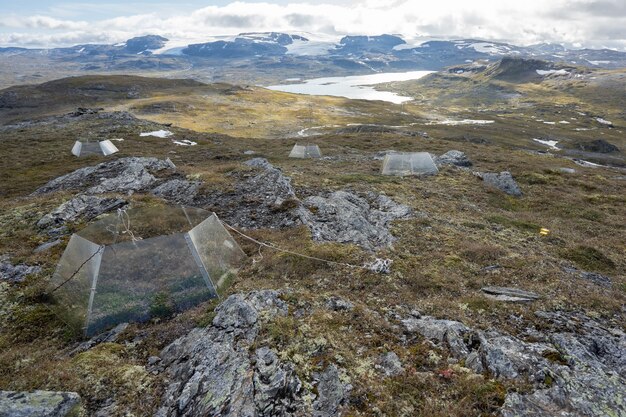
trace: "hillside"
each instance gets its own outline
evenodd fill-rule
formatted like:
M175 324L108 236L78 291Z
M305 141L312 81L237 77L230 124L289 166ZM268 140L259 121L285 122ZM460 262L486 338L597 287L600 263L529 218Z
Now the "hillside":
M542 62L506 61L436 73L415 82L394 83L384 87L417 97L404 105L282 93L251 87L134 77L103 76L72 78L2 90L0 112L0 332L0 389L10 391L48 390L78 393L84 415L207 415L448 416L546 416L561 413L596 416L625 414L626 212L624 97L614 87L623 82L624 71L568 68L569 76L535 74ZM141 323L130 323L89 342L51 311L56 305L49 283L71 235L117 207L158 209L171 203L215 211L247 256L224 295L181 312L168 309L168 300L156 297L149 310L160 313ZM435 156L438 175L410 177L381 176L382 159L391 151L428 152ZM121 151L108 157L75 158L70 152L75 139L111 139ZM297 141L319 144L322 159L287 158ZM380 259L391 259L389 273L377 273L363 266Z

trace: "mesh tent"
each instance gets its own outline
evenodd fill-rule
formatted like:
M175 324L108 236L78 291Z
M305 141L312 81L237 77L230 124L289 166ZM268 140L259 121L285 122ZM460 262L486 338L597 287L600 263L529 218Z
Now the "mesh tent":
M76 141L72 149L72 154L78 157L88 156L93 155L102 155L107 156L115 153L119 151L117 147L109 140L105 140L97 142L93 142L85 141L87 142Z
M290 158L321 158L321 153L318 145L312 144L303 145L295 144L291 151L289 155Z
M122 322L141 322L157 317L184 310L222 294L245 255L214 213L199 209L183 207L151 207L118 212L107 216L71 236L51 281L56 313L69 325L86 336L90 336Z
M434 175L438 173L438 170L430 154L426 152L418 152L416 153L390 153L386 155L383 161L382 174L387 175L407 176L408 175Z

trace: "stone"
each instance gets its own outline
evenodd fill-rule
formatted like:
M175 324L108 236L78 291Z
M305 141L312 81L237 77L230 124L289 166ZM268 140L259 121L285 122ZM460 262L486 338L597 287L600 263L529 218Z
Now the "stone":
M349 397L349 393L352 388L349 384L345 384L341 381L339 369L335 364L330 364L321 372L315 376L318 380L317 387L318 397L313 404L313 417L325 417L340 416L342 409L347 403Z
M78 353L83 352L92 348L101 343L112 343L116 342L120 335L125 331L128 326L128 323L120 323L112 329L100 334L93 337L89 340L81 343L74 349L69 353L70 356L74 355Z
M37 224L38 227L44 229L61 226L68 222L74 222L78 220L90 220L102 214L121 207L128 203L124 200L116 198L108 198L90 195L80 195L64 203L40 219Z
M21 282L27 277L31 275L41 273L41 266L22 264L17 264L15 265L9 261L8 257L4 256L5 257L0 257L0 280L11 282Z
M578 278L586 280L592 282L597 285L607 288L612 286L612 279L609 277L598 273L592 272L581 271L576 268L572 267L564 267L563 270L568 273Z
M602 139L597 139L592 141L586 142L580 142L575 146L580 150L588 152L603 153L615 153L620 151L618 147Z
M172 179L152 189L151 193L166 200L179 204L189 204L193 202L198 192L202 182L196 181L190 181L179 179Z
M56 246L62 242L61 239L56 239L42 244L33 250L33 253L40 253L46 251L55 246Z
M433 159L438 168L445 165L451 165L461 167L469 167L473 165L465 153L457 150L451 150L439 156L434 156Z
M535 301L541 297L537 294L532 292L521 290L516 288L504 287L490 286L481 288L481 291L487 295L488 297L499 301L516 302L528 302Z
M390 377L397 376L403 373L404 371L402 364L399 358L396 353L392 352L387 352L379 357L377 362L376 368L380 370L385 376Z
M277 291L265 290L248 293L232 295L216 308L216 315L211 325L205 328L197 328L168 345L159 355L161 359L159 366L163 371L167 384L157 416L195 416L199 415L242 416L289 416L301 407L300 389L302 385L296 375L292 364L281 362L273 351L266 347L259 347L251 354L250 349L255 341L262 321L288 314L287 304L281 300Z
M126 193L145 190L155 183L157 179L151 174L168 169L173 169L171 161L145 157L128 157L109 161L93 166L81 168L52 180L35 191L33 195L37 196L65 190L77 190L84 191L88 194L97 194L109 192L122 192Z
M346 191L336 191L326 197L318 196L307 197L303 202L303 206L298 211L299 218L311 231L314 240L356 244L370 251L390 246L395 239L387 228L393 220L410 218L412 211L409 207L395 203L388 197L372 193L362 196Z
M483 181L486 185L490 187L495 188L507 194L518 197L522 196L522 192L520 188L512 176L510 172L506 171L498 173L479 173L478 175Z
M41 391L28 392L0 391L0 416L15 417L69 417L79 415L81 408L82 410L80 396L74 392L65 392Z
M333 296L326 300L326 306L327 308L333 311L349 311L354 309L354 304L349 301L337 296Z
M530 329L525 333L536 335L532 338L542 342L526 342L513 336L495 330L485 331L474 330L458 322L424 316L418 317L410 315L401 320L407 333L417 333L450 349L452 356L465 362L466 367L478 373L487 373L496 379L528 381L535 387L530 392L522 394L513 392L507 394L501 413L504 417L523 416L589 416L626 415L626 334L619 328L600 323L580 313L548 312L539 311L534 314L543 322L538 329Z
M576 173L576 170L572 168L561 167L557 169L559 172L568 174L572 174Z

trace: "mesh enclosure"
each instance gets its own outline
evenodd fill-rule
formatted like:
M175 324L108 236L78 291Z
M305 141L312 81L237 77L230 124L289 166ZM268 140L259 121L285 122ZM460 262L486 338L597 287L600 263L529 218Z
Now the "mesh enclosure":
M417 153L397 153L387 154L383 160L382 175L389 175L404 176L413 175L434 175L438 173L438 170L430 154L426 152L419 152Z
M97 142L86 142L76 141L72 149L72 154L78 157L83 157L93 155L100 155L107 156L115 153L119 151L117 147L109 140Z
M52 279L55 308L66 323L88 337L123 322L143 322L155 317L166 317L218 296L218 289L223 292L245 255L225 229L215 214L210 215L204 210L179 207L152 207L109 215L72 236Z
M321 153L318 145L312 144L302 145L296 144L292 149L289 155L290 158L321 158Z

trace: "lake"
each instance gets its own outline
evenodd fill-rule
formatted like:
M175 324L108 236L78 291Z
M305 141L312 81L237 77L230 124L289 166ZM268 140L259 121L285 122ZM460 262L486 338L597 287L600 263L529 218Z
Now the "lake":
M300 94L334 96L352 99L380 100L399 104L414 99L411 97L405 97L391 92L374 90L373 85L389 82L400 81L415 80L424 77L434 71L410 71L412 72L390 73L381 73L359 76L330 77L310 79L300 83L276 85L265 87L272 90Z

